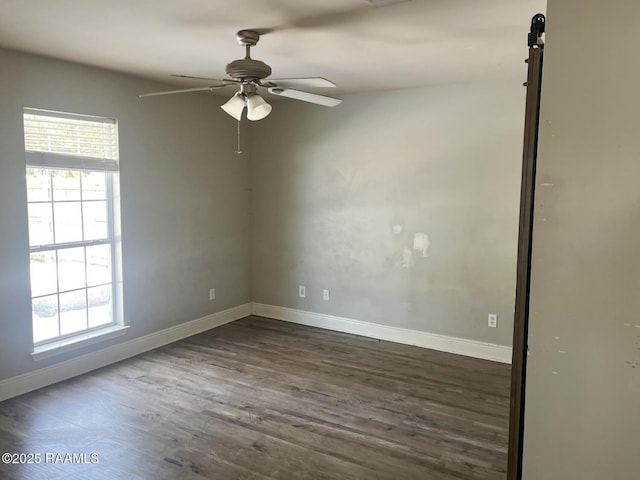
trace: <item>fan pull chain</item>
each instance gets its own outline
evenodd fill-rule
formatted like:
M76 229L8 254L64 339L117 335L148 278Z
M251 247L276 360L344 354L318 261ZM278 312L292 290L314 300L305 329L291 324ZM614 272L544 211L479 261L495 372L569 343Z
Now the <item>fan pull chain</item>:
M240 144L240 120L238 120L237 125L237 147L235 151L236 154L242 154L242 152Z

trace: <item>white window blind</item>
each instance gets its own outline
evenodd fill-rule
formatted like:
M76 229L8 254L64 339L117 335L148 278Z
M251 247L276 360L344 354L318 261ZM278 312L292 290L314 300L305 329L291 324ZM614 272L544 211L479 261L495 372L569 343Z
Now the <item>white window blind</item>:
M55 112L24 108L24 132L25 146L27 165L48 168L72 168L76 169L118 171L118 147L117 124L116 120L107 118Z

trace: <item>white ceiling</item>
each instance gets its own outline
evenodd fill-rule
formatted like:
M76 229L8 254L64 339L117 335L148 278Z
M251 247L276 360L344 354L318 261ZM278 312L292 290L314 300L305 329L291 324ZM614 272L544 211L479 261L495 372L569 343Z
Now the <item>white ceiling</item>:
M524 80L526 71L523 61L527 54L526 38L532 14L545 11L546 0L414 0L374 8L364 0L0 0L0 46L41 54L130 73L182 86L202 86L201 82L187 81L169 77L172 73L219 78L224 77L224 67L229 61L245 56L235 37L236 31L245 28L271 29L252 51L252 57L266 62L273 68L273 77L323 76L338 83L337 93L410 87L434 84L499 78Z

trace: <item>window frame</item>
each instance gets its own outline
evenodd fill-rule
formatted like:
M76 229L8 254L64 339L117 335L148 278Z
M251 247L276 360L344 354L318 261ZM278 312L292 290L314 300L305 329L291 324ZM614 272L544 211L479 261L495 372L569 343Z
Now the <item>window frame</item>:
M23 127L25 131L25 174L31 169L38 169L56 171L70 171L105 173L105 192L107 232L105 238L67 242L56 242L54 228L53 243L29 246L29 260L33 253L55 251L56 291L42 295L30 295L32 307L31 315L32 327L32 339L34 347L34 359L50 357L52 350L69 350L77 341L82 345L100 340L103 335L105 339L124 333L127 327L123 324L122 311L121 265L119 239L119 144L117 119L59 112L29 108L23 108ZM115 131L113 135L112 158L89 157L67 153L63 153L28 150L26 135L26 115L36 115L55 119L59 118L84 121L94 121L98 124L113 124ZM61 333L61 322L60 295L65 293L83 291L85 296L85 310L87 328L73 332L35 341L33 319L33 300L56 294L58 333ZM85 281L83 287L66 290L60 290L58 271L59 267L58 252L79 247L84 248ZM98 285L87 285L87 247L109 244L110 262L110 283ZM111 286L111 299L110 304L111 318L109 323L89 327L89 289L107 285ZM51 200L31 201L27 198L27 206L34 204L50 204L52 209L52 221L55 226L55 203L76 202L80 204L81 218L84 219L84 204L100 200L84 199L82 177L80 179L79 200L64 200L56 202L53 187L53 179L50 175ZM84 220L82 220L82 230L84 239ZM33 283L30 275L30 290Z

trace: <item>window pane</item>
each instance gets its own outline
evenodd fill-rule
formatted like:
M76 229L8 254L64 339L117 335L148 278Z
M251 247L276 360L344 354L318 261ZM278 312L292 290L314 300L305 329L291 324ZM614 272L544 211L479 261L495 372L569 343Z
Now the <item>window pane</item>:
M86 290L81 290L60 294L60 334L65 335L87 329Z
M34 342L39 342L59 336L58 313L57 295L37 298L32 300L32 310L33 332Z
M28 204L29 228L29 240L30 246L53 244L53 231L52 227L53 223L52 212L52 207L50 203L45 203L41 204Z
M56 251L46 251L44 252L32 253L30 256L30 263L31 285L32 296L41 296L58 292L57 291Z
M90 288L88 290L88 322L89 328L112 323L112 300L111 285L105 285L105 286Z
M99 245L86 248L87 268L87 285L92 286L110 283L112 282L111 267L111 245Z
M81 176L82 182L82 195L84 200L107 200L106 187L106 177L104 172L82 172Z
M65 291L86 287L85 278L84 247L58 250L58 282L60 291Z
M80 171L62 170L54 170L52 173L53 189L54 201L73 200L80 200Z
M92 201L88 202L83 202L84 230L84 240L92 240L105 239L108 237L107 216L107 205L106 201Z
M51 201L51 186L50 171L46 169L27 168L27 188L28 200L29 202L42 201Z
M55 225L55 237L56 243L73 242L82 240L82 229L81 206L80 202L73 202L69 203L54 203Z

